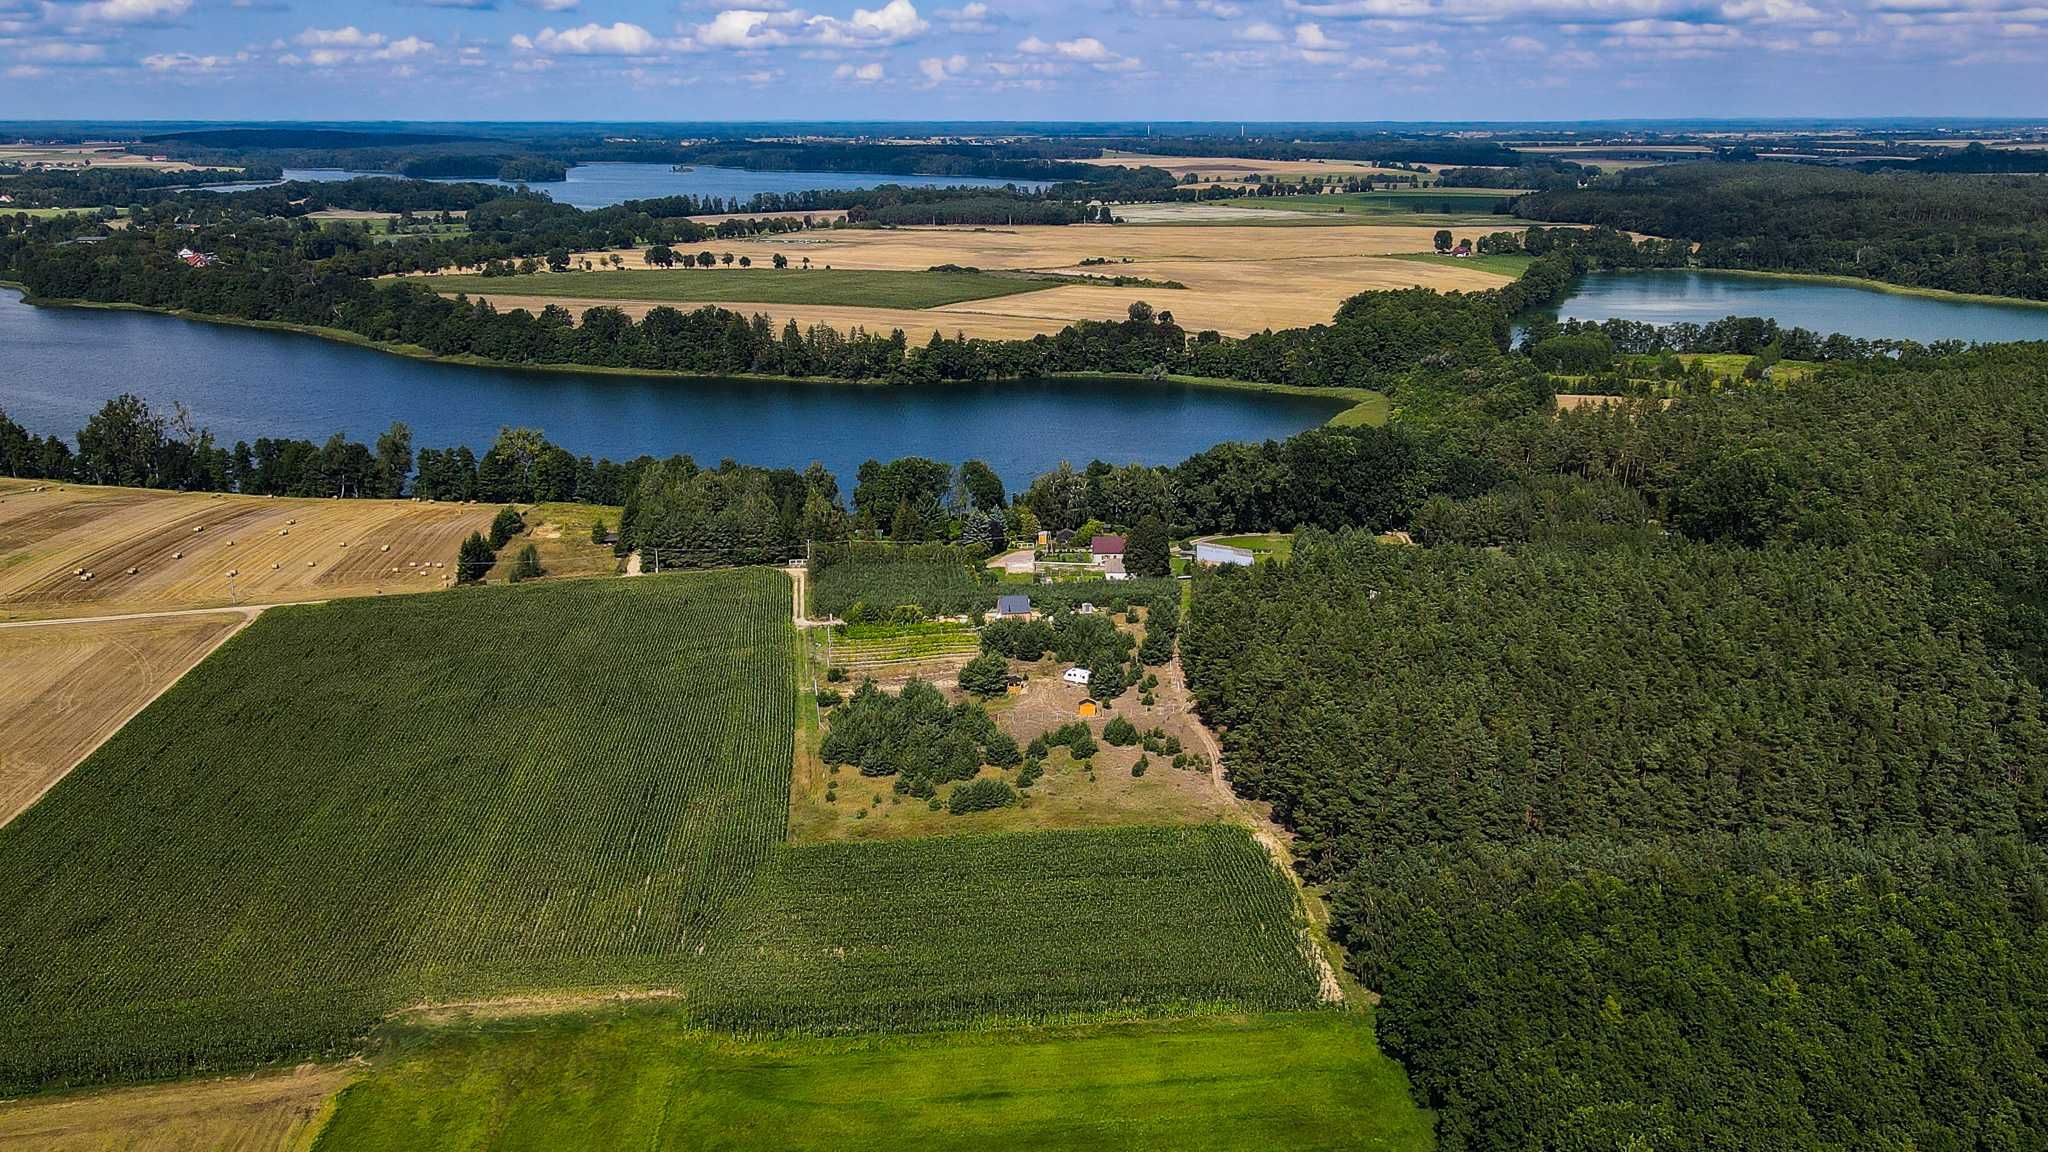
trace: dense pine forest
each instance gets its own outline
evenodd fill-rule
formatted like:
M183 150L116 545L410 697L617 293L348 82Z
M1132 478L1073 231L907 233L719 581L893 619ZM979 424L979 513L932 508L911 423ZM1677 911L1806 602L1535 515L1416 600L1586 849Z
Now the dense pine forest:
M1881 362L1830 367L1808 381L1590 413L1504 419L1461 441L1497 469L1498 484L1464 497L1434 492L1410 520L1422 547L1390 546L1360 532L1300 534L1289 564L1198 577L1182 651L1204 714L1222 729L1233 783L1294 829L1304 872L1331 885L1334 923L1360 979L1384 994L1378 1025L1453 1149L1549 1147L1968 1148L2035 1146L2041 1137L2048 951L2042 631L2048 626L2048 347L2006 346L1903 366Z
M1698 263L1703 267L1846 275L1913 287L2048 300L2048 185L2032 175L1944 174L1887 171L1873 174L1813 166L1723 163L1640 168L1602 177L1587 186L1546 190L1515 200L1514 212L1527 219L1594 224L1696 242Z

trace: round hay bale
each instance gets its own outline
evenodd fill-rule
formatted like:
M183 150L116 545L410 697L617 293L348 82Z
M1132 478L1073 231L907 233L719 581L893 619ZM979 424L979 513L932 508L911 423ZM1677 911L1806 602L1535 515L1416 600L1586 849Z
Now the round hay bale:
M388 544L380 546L380 551L388 553L390 549Z
M74 569L74 575L83 576L86 570L82 567L78 567Z
M226 542L228 546L235 546L236 541L232 538Z
M194 526L193 531L195 534L199 533L203 531L203 526Z
M137 575L139 572L139 567L132 566L127 569L127 574L132 575Z
M227 573L228 578L232 579L238 576L238 570L234 569L230 569Z
M182 551L178 551L173 553L173 559L182 559L183 555Z
M289 533L289 528L280 529L279 534L280 537L288 537Z
M279 563L273 562L272 566L272 570L278 570L280 567Z
M306 566L310 568L316 566L316 562L310 560L306 562Z

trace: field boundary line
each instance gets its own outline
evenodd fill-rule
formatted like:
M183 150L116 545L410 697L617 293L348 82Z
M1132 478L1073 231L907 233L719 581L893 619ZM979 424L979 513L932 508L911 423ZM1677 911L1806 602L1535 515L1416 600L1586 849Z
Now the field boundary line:
M1340 1006L1346 1003L1343 987L1330 960L1326 932L1312 913L1306 888L1295 868L1293 858L1282 833L1235 792L1225 778L1221 745L1194 707L1192 695L1187 686L1178 653L1169 664L1173 685L1180 695L1182 707L1210 760L1210 780L1232 814L1238 817L1257 842L1263 847L1275 867L1282 872L1294 887L1297 906L1303 917L1301 947L1315 969L1322 1001Z
M0 629L7 629L64 625L75 625L179 617L229 612L243 614L248 621L270 607L325 604L325 600L289 601L268 603L150 611L129 613L10 621L0 621Z
M225 632L192 663L158 688L101 737L82 750L74 760L46 782L11 815L0 820L1 828L34 808L39 801L129 724L257 618L266 606L249 606L239 608L184 610L111 617L90 617L78 620L40 621L0 624L0 627L23 627L62 623L81 624L233 612L243 617L240 622Z

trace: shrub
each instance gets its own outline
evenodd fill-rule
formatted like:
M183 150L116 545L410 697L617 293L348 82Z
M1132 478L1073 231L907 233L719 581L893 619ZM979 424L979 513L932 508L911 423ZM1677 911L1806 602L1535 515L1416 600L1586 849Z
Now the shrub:
M590 543L594 545L603 545L608 531L607 526L603 518L593 520L590 533Z
M458 553L457 570L458 583L480 581L495 561L494 549L481 533L473 532L461 545Z
M501 509L492 522L490 530L490 544L493 549L501 547L513 536L525 531L525 524L519 514L513 507L508 506Z
M1007 782L992 777L967 781L955 786L950 794L948 806L952 814L957 815L1006 807L1017 802L1017 793Z
M826 678L829 683L842 683L848 679L848 673L843 667L832 666L827 669Z
M532 543L523 547L517 555L508 579L514 583L544 575L536 548Z
M979 696L990 697L1003 694L1006 690L1008 674L1007 660L995 652L985 652L967 663L960 671L958 681L961 689Z
M1115 746L1127 747L1137 743L1139 736L1137 729L1128 719L1120 716L1112 719L1105 725L1102 735L1103 741Z
M1135 778L1144 777L1149 766L1149 758L1141 755L1133 765L1131 771L1131 775Z
M1018 789L1028 789L1043 776L1044 768L1042 760L1032 759L1024 763L1018 774L1017 785Z
M815 694L817 704L822 708L829 708L844 702L845 697L843 693L835 689L819 689Z

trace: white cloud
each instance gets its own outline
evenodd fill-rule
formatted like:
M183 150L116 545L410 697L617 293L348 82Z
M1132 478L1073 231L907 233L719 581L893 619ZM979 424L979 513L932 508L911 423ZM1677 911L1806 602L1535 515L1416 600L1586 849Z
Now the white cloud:
M1341 50L1346 46L1343 42L1333 40L1326 35L1317 23L1301 23L1294 28L1294 39L1296 46L1305 49L1321 51L1330 51Z
M880 62L870 62L860 65L842 64L837 67L833 74L836 79L851 80L862 83L873 83L884 79L884 68Z
M1258 21L1239 29L1236 38L1247 41L1261 43L1277 43L1285 40L1285 34L1272 24L1262 21Z
M821 43L842 46L874 46L898 43L918 36L929 28L928 22L921 18L911 0L891 0L877 10L856 9L850 21L843 21L827 16L813 16L805 22L806 31Z
M709 23L698 25L694 32L694 42L701 47L745 50L780 46L789 42L787 29L801 22L800 13L744 9L719 11Z
M1004 17L992 10L988 4L977 1L952 9L940 9L933 14L949 31L959 34L985 34L994 32L998 24L1004 22Z
M608 26L595 23L561 30L548 27L531 39L517 34L512 41L515 47L551 55L647 56L655 54L661 47L660 41L642 26L621 21Z
M69 18L88 23L129 24L162 23L184 15L192 8L192 0L94 0L64 12Z
M308 28L293 38L294 42L303 47L356 48L371 48L381 45L385 38L380 33L366 33L352 25L346 27L331 29Z
M928 86L934 86L952 77L964 73L968 65L966 55L957 53L945 58L933 57L920 60L918 67Z
M249 61L252 57L247 52L225 55L210 54L198 55L186 52L152 54L141 59L142 66L151 72L185 74L204 74L220 72Z

